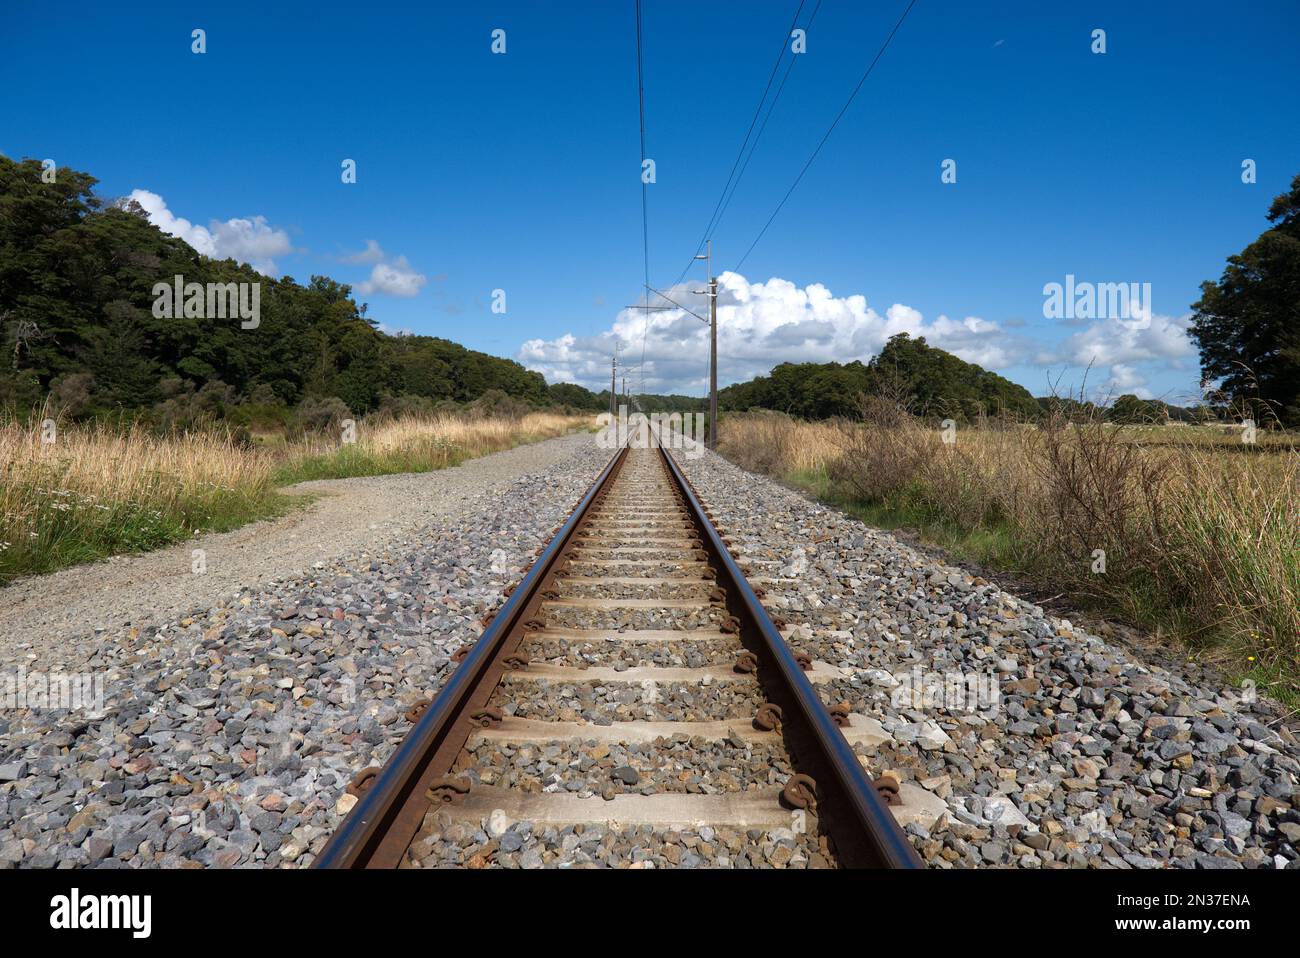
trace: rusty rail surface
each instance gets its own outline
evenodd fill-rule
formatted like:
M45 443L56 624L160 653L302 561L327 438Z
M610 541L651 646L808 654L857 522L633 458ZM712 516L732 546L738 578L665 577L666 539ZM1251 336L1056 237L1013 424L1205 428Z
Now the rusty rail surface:
M534 613L562 555L569 547L575 530L621 467L627 452L626 445L617 452L502 607L474 646L377 774L370 778L358 801L326 845L313 868L395 868L421 825L430 803L424 794L433 782L447 774L475 726L471 717L475 710L484 708L507 666L505 661L516 652L523 638L522 624Z
M759 600L701 502L692 484L661 443L659 448L673 477L684 492L686 504L701 531L725 594L728 609L740 622L740 641L758 656L757 677L768 701L781 706L782 730L790 757L800 776L807 776L797 794L787 785L787 801L814 803L832 838L837 859L845 867L922 868L921 860L894 819L865 770L811 684L795 656Z
M430 807L429 788L462 788L446 777L478 723L477 719L527 636L523 624L533 617L574 544L575 534L594 505L602 500L626 460L626 443L612 458L466 656L381 769L368 769L358 775L350 789L360 797L314 863L315 868L397 868ZM768 702L778 707L777 722L796 772L783 792L789 805L812 809L831 839L837 862L843 867L920 868L922 864L790 649L745 578L691 484L662 442L655 443L710 556L728 611L739 622L738 639L757 659L756 675Z

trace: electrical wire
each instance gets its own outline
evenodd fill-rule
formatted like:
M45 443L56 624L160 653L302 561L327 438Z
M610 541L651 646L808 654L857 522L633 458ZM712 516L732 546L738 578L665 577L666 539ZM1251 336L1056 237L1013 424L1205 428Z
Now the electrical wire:
M734 268L737 272L761 239L792 194L849 108L916 3L916 0L909 0L907 7L889 34L859 81L793 182L756 237Z

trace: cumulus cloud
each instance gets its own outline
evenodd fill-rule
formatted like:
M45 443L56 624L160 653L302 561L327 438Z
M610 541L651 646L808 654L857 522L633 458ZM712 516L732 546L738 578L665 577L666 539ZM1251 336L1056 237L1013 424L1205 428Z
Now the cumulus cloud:
M160 195L147 190L136 189L128 196L142 207L153 224L166 233L184 240L203 255L220 259L231 258L247 263L263 274L274 275L278 272L273 258L292 252L292 245L286 231L272 228L264 216L231 219L226 221L212 220L206 228L174 214Z
M727 272L719 276L719 382L745 381L781 362L869 361L893 334L904 332L990 369L1013 365L1030 353L1030 343L1006 332L998 323L973 316L956 320L942 315L927 323L919 310L897 303L879 313L860 294L837 298L825 285L815 283L802 288L780 277L754 284L739 274ZM622 309L610 330L595 336L527 340L516 356L528 368L542 372L550 381L577 382L598 389L608 382L610 355L618 348L631 366L638 367L645 382L632 384L639 392L698 392L707 386L708 326L686 310L706 316L707 303L687 285L666 291L668 298L682 307L652 312ZM650 305L673 305L663 300ZM645 361L641 362L643 340Z
M405 298L414 297L427 282L426 276L414 270L404 256L399 256L393 261L376 263L373 267L369 279L358 283L356 288L362 295L383 294Z
M367 239L365 248L358 252L342 257L343 262L352 263L375 263L382 262L385 258L385 254L377 240Z
M1127 364L1116 363L1110 366L1110 376L1107 382L1102 386L1102 394L1116 395L1131 393L1145 399L1153 397L1145 387L1148 380L1132 366Z
M1156 314L1147 309L1137 313L1130 319L1106 319L1097 321L1067 339L1053 359L1080 367L1109 367L1109 377L1101 386L1097 395L1102 400L1130 392L1140 398L1155 398L1147 387L1148 377L1138 368L1143 364L1158 364L1166 368L1183 369L1196 350L1188 334L1191 316L1174 317Z
M813 283L801 288L780 277L755 284L730 271L719 277L719 378L721 386L762 375L781 362L869 361L893 334L907 333L985 368L1001 372L1044 366L1048 375L1029 386L1036 394L1051 388L1075 389L1103 378L1100 396L1131 392L1148 399L1150 376L1194 368L1195 349L1188 336L1190 317L1169 317L1144 310L1128 319L1096 320L1072 333L1015 318L1000 323L975 316L926 318L916 309L899 302L877 311L863 295L836 296L823 284ZM699 394L707 389L708 327L692 313L707 315L707 300L685 285L666 291L668 299L652 299L650 305L672 307L648 313L633 309L620 310L610 328L592 337L566 334L557 338L526 340L515 356L524 366L542 373L551 381L574 382L599 390L608 386L610 357L614 352L639 378L628 383L636 391Z
M1096 322L1067 340L1064 351L1066 358L1082 365L1090 363L1102 365L1126 364L1164 359L1181 359L1194 353L1195 349L1187 334L1190 323L1190 316L1176 318L1148 312L1131 320L1108 319Z

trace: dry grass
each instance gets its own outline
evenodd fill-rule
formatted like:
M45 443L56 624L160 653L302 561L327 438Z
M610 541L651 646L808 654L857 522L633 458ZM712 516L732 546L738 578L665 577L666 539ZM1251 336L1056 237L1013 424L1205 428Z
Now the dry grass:
M745 467L781 477L855 509L878 525L918 527L926 537L970 558L1014 571L1086 605L1118 613L1131 621L1167 629L1198 649L1213 647L1244 673L1270 683L1285 699L1295 696L1300 668L1300 456L1291 437L1261 434L1258 446L1247 446L1223 431L1185 427L1117 427L1108 423L1050 420L1034 425L990 421L957 428L953 444L944 443L940 427L913 417L881 399L864 403L864 422L805 423L774 415L729 416L720 426L720 451ZM1101 550L1106 571L1096 571Z
M277 478L284 483L313 479L430 471L522 444L561 435L587 425L590 419L537 411L518 418L469 418L452 414L362 420L356 424L355 442L343 443L341 431L314 434L286 448Z
M39 421L29 426L10 420L0 424L0 579L27 572L42 572L116 553L134 551L181 539L199 529L228 528L274 510L273 461L267 454L238 446L227 432L211 431L161 438L137 427L122 431L102 424L88 427L59 426L53 442L44 442Z
M284 511L293 501L276 493L277 486L301 480L433 470L523 443L551 437L588 425L585 418L532 412L519 418L463 418L455 415L358 421L355 443L341 443L341 432L309 435L306 439L269 448L240 444L222 427L162 436L139 427L59 424L54 442L43 442L40 417L28 425L13 419L0 421L0 582L21 574L39 573L111 555L154 548L205 531L223 530Z

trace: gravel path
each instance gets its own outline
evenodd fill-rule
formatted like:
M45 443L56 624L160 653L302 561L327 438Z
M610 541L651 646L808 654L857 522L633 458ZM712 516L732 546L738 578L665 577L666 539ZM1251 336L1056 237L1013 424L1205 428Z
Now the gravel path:
M909 834L925 861L936 867L994 866L1156 868L1300 867L1299 745L1268 700L1243 701L1242 692L1195 668L1185 673L1150 663L959 568L945 566L903 542L711 455L681 462L752 577L764 577L765 607L794 627L790 645L830 664L870 670L817 688L828 705L843 701L880 722L890 737L876 748L859 749L873 773L888 771L945 799L948 811L929 827L909 826Z
M463 514L481 493L499 491L521 474L547 468L567 458L588 436L576 435L522 446L429 473L312 481L288 487L288 492L320 495L316 503L285 517L252 524L227 533L209 535L149 553L120 557L43 576L26 578L0 590L0 660L31 652L39 654L41 668L75 668L75 641L97 630L127 629L172 621L192 609L214 605L241 589L261 587L348 554L414 542L413 534L433 516ZM207 571L200 576L191 571L193 549L205 550ZM73 647L52 640L73 640Z

